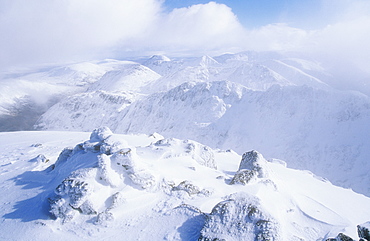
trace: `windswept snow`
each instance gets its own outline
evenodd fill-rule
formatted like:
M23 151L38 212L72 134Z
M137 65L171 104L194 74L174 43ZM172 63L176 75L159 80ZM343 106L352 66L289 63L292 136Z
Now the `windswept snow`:
M157 135L115 135L107 128L99 128L90 133L67 132L18 132L1 134L1 192L8 194L0 196L2 221L0 238L6 240L64 240L68 239L99 240L108 238L118 240L124 235L126 240L146 239L159 240L206 240L211 239L242 240L322 240L343 233L353 238L357 238L357 225L365 225L370 216L370 198L357 194L350 190L337 187L316 177L309 172L286 168L281 161L267 160L257 151L245 152L243 158L232 151L213 150L199 143L174 139L163 139ZM256 175L254 179L241 184L234 184L230 181L239 171L256 171L264 175Z

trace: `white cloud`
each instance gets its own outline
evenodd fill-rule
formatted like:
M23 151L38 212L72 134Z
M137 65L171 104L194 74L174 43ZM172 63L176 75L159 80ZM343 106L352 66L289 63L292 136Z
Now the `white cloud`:
M123 43L122 47L130 47L130 49L142 51L163 51L172 54L194 54L196 55L221 53L227 51L241 51L241 42L245 33L244 29L230 8L222 4L218 4L214 2L206 4L199 4L184 8L175 9L169 13L161 13L154 19L150 28L132 43Z
M73 0L34 0L30 1L22 0L1 0L0 5L0 57L1 66L17 64L72 60L76 58L91 56L105 51L116 44L141 34L149 26L160 10L161 3L156 0Z
M257 50L301 51L335 67L351 64L364 72L369 71L367 66L370 61L370 48L367 43L370 39L370 2L365 0L322 0L322 9L315 14L316 22L329 18L330 25L316 29L293 28L288 24L271 24L252 30L243 28L230 8L225 5L213 2L195 5L185 8L175 9L171 12L164 12L162 8L163 0L50 0L0 0L0 67L15 65L56 61L65 61L95 57L108 57L127 56L133 54L148 54L152 52L161 52L167 54L217 54L228 51Z

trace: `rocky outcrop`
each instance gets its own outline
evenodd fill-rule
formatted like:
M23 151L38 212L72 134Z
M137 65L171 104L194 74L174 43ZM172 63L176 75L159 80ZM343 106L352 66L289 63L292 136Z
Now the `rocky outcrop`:
M63 222L69 222L77 213L88 215L97 215L95 223L102 224L106 221L113 218L111 210L118 206L122 203L123 197L118 191L114 194L110 196L110 192L106 192L106 188L114 190L118 187L124 185L124 177L130 178L134 172L131 163L131 168L129 173L123 166L122 170L116 169L117 161L117 155L125 150L126 143L114 140L112 131L106 127L102 127L94 130L90 136L89 140L79 144L74 148L67 148L62 151L50 172L56 174L56 176L63 176L67 175L56 188L53 195L49 196L50 212L54 218L59 219ZM97 196L103 200L97 201Z
M92 215L96 216L95 224L104 225L114 218L114 209L125 201L121 193L122 189L127 186L139 190L172 192L180 195L184 194L189 197L198 196L211 196L211 191L201 188L187 180L181 182L177 185L170 180L170 184L161 180L142 160L142 155L151 156L159 160L171 158L175 160L179 157L185 157L193 162L192 170L196 170L194 166L198 164L212 169L216 169L214 153L211 148L189 140L163 139L145 147L137 147L129 146L125 140L113 134L109 128L103 127L94 130L91 134L89 140L79 144L72 148L66 148L60 154L56 162L48 169L50 174L56 176L60 181L53 194L49 197L50 213L55 219L59 219L63 222L69 222L76 214Z
M172 191L182 191L186 192L189 196L198 195L208 196L212 193L209 190L205 189L200 189L200 188L189 181L185 180L186 181L183 181L176 186L172 188Z
M367 222L357 226L357 229L359 238L361 238L367 241L370 241L370 222Z
M202 241L215 240L246 240L267 241L280 240L279 225L272 217L264 211L259 203L259 200L255 197L250 196L244 193L236 193L238 194L231 195L229 199L219 203L213 208L211 213L207 217L206 222L202 230L198 240Z
M336 238L330 238L325 240L328 241L353 241L355 240L350 237L342 233L339 233Z
M253 180L259 178L264 178L268 176L265 166L266 166L266 161L261 154L254 150L252 150L252 151L244 153L237 172L232 179L230 183L230 185L236 184L240 184L245 185L249 183Z
M206 146L194 141L188 140L180 140L172 138L164 139L158 141L152 145L152 149L156 150L156 152L163 151L163 158L169 158L179 156L179 153L174 151L179 149L183 151L179 152L184 156L191 156L199 164L213 169L217 169L217 167L213 151L210 147Z

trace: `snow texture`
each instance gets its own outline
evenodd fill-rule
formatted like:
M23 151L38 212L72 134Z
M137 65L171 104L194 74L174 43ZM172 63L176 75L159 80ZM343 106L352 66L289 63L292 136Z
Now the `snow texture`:
M287 168L282 161L266 160L258 151L247 151L242 157L231 151L213 150L197 142L174 139L163 139L158 135L114 135L108 127L96 128L92 133L56 132L25 132L1 133L0 143L3 147L0 152L1 168L1 191L8 193L0 197L2 221L0 238L6 240L48 240L54 237L59 240L74 239L102 240L108 236L113 240L120 240L124 234L126 240L148 239L161 240L328 240L332 237L342 241L344 237L366 237L368 229L370 198L333 185L306 171L300 171ZM254 182L229 185L232 179L238 172L252 169L255 173ZM206 151L207 157L212 156L212 162L199 161L199 151ZM62 148L72 144L76 147ZM186 148L191 144L197 148Z

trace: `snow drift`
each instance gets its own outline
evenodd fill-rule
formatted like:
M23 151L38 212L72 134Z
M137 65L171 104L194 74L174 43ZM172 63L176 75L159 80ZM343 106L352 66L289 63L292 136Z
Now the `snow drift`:
M231 151L214 150L197 142L174 139L164 139L156 134L151 136L115 135L107 128L99 128L92 132L89 139L78 144L73 148L67 147L57 156L55 147L61 148L59 143L67 141L71 144L86 133L69 133L67 137L63 132L43 133L3 133L1 136L14 141L8 144L2 141L2 172L0 178L3 184L1 189L19 190L0 197L1 203L11 203L1 208L4 219L0 229L11 230L22 228L24 232L2 232L1 237L5 239L13 238L17 239L34 238L45 240L58 235L59 239L100 239L109 234L111 239L121 239L123 231L127 240L141 239L170 240L211 240L215 239L238 240L242 237L245 240L324 240L342 235L356 238L358 229L360 237L365 237L368 226L370 199L317 178L307 171L299 171L287 168L282 160L267 160L257 151L246 152L242 157ZM6 152L12 146L16 146L23 154ZM34 221L20 222L18 216L23 209L23 217ZM37 153L44 153L43 156L53 158L37 158L37 163L33 157ZM20 158L31 158L33 165L21 160ZM30 205L36 206L33 212L26 208ZM239 176L242 171L251 175ZM4 163L9 159L14 160L9 164ZM239 182L232 181L238 176Z

